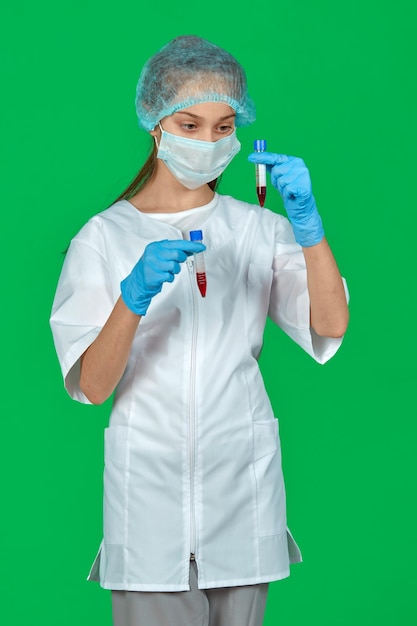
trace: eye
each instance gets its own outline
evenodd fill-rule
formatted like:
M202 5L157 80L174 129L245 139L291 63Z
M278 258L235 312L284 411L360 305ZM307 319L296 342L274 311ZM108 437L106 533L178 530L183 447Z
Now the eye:
M229 124L225 124L218 127L217 128L218 131L223 134L229 134L234 131L234 126L233 126Z
M192 131L196 129L197 127L197 125L195 123L191 122L187 123L183 123L181 124L181 128L187 131Z

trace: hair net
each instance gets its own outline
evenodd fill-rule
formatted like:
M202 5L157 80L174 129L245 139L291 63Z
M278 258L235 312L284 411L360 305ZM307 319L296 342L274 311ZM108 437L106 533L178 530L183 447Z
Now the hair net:
M244 69L231 54L214 44L197 36L180 36L169 42L147 61L142 70L136 90L136 109L140 126L147 130L152 130L163 117L170 115L179 110L203 102L225 102L236 111L235 126L245 126L255 121L255 106L247 92L246 78Z

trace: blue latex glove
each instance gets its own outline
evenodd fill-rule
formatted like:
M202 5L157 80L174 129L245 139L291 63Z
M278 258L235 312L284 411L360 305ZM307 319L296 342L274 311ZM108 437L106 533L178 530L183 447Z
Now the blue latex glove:
M266 165L271 177L272 184L281 194L288 217L292 225L296 241L303 247L310 247L320 242L324 236L322 222L312 193L311 182L308 170L301 158L267 152L255 152L249 155L248 160L253 163L262 163Z
M172 282L181 269L180 264L184 262L189 255L206 250L204 244L183 240L164 240L151 243L147 245L142 256L131 272L121 283L121 290L122 298L127 307L138 315L144 316L153 297L161 291L164 282Z

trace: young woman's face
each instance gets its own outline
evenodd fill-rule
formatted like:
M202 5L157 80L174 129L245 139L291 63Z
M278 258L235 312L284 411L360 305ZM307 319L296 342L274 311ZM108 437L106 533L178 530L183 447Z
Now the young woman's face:
M205 102L190 106L162 119L160 123L164 131L177 135L203 141L214 142L232 133L235 128L235 112L230 106L225 103L215 102ZM159 125L150 133L159 138L160 132Z

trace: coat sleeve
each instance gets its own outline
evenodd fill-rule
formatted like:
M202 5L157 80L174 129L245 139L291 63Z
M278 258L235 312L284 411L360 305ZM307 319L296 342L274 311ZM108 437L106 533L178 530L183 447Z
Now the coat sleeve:
M310 303L307 285L307 275L305 261L302 249L295 240L291 225L287 218L277 214L275 225L275 246L273 262L273 274L268 315L283 331L319 363L324 364L336 353L340 346L343 338L320 337L310 326ZM343 278L347 298L348 294L346 283Z
M105 250L99 222L92 219L72 241L65 258L54 299L50 321L54 342L66 389L73 399L88 404L90 403L79 387L80 357L97 336L114 307L115 299L109 276Z

